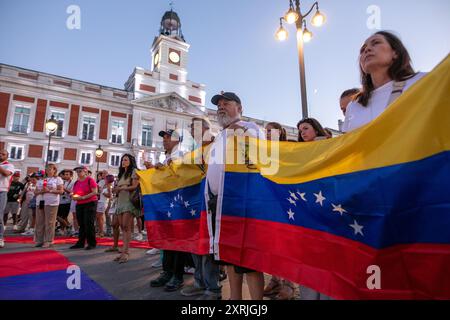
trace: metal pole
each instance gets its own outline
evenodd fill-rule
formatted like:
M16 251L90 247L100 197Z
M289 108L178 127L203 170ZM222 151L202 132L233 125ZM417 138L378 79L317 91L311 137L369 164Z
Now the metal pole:
M302 27L303 17L300 10L300 0L295 0L296 6L296 10L299 16L299 18L296 23L297 31L297 40L298 54L299 62L300 84L301 95L302 107L302 114L303 118L307 118L308 116L307 96L306 85L305 67L304 58L304 46L302 34Z
M52 132L49 131L49 137L47 151L46 159L45 168L46 169L48 165L49 159L49 153L51 138Z
M96 178L98 176L99 170L99 158L96 157L97 165L97 169Z

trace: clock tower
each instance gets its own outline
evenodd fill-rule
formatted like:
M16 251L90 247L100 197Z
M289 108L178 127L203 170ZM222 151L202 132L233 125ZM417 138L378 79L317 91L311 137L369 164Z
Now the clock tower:
M151 49L152 63L152 71L160 73L161 79L178 81L182 82L186 82L187 78L187 71L188 53L190 45L186 43L181 28L181 22L177 13L172 10L166 12L162 17L159 36L155 38Z
M177 13L171 10L164 13L160 25L159 34L154 40L151 49L151 55L150 70L136 67L133 73L125 84L126 91L133 91L136 99L146 98L144 97L176 93L179 96L187 100L187 102L197 107L205 108L205 85L188 80L187 75L188 56L190 45L186 42L181 29L181 21Z

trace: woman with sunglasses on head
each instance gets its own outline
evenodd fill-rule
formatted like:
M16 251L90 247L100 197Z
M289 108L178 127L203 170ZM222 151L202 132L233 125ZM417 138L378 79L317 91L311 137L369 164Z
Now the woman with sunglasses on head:
M423 77L427 73L417 73L413 70L409 53L399 38L390 32L383 31L379 31L368 38L361 47L359 55L359 62L361 78L362 90L348 106L346 110L346 115L343 128L343 132L349 132L359 128L370 122L376 118L397 98L405 91L409 89L412 85Z

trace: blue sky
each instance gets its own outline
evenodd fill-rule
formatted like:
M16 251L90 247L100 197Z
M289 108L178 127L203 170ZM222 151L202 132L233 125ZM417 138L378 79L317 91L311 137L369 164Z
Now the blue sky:
M41 0L37 1L15 0L0 0L0 62L121 89L136 65L150 70L151 59L149 50L158 30L162 15L170 7L167 0L140 0L118 1L94 0ZM298 64L294 26L286 26L291 35L287 42L279 43L274 37L280 18L288 8L288 0L174 0L174 8L181 17L184 36L191 45L188 68L190 80L207 84L207 107L213 107L209 101L215 93L223 90L236 92L243 101L244 115L294 126L301 117L301 106ZM371 5L377 5L381 11L381 28L394 31L401 37L411 54L414 66L419 71L429 71L450 52L450 0L411 1L403 0L321 0L320 8L327 18L327 23L321 28L312 27L308 17L308 27L314 34L313 40L305 46L305 55L308 98L310 116L315 117L325 126L337 128L337 120L343 118L339 109L338 98L343 90L359 85L358 54L362 42L375 31L367 27L368 14L366 9ZM67 7L73 4L81 8L81 30L70 30L66 28ZM315 1L302 1L302 7L305 12Z

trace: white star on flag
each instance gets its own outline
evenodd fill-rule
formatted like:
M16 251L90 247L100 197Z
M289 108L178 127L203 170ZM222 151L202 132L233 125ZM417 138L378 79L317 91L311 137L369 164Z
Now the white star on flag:
M287 212L289 216L289 220L294 220L295 222L294 216L295 214L290 208L288 212Z
M287 198L288 201L292 204L296 206L296 202L290 198Z
M175 203L177 200L177 196L175 196L174 199Z
M196 215L196 212L193 208L191 211L191 215L194 216Z
M322 191L320 191L319 194L315 194L314 192L314 194L316 197L316 203L320 203L320 204L323 208L323 201L327 199L322 195Z
M172 202L170 205L171 208L174 208L174 204Z
M168 212L167 214L168 218L171 218L171 214L172 216L171 212Z
M337 205L332 204L333 208L333 212L339 212L341 215L342 217L344 213L347 213L347 211L341 207L343 206L341 205L340 204L336 206Z
M296 195L296 194L290 191L289 191L291 198L295 200L296 201L298 201L299 200Z
M187 209L189 206L189 202L187 201L185 201L184 204Z
M353 228L355 233L355 235L360 234L363 236L365 235L363 234L362 229L365 227L363 226L358 224L356 220L354 220L354 224L350 224L349 226Z
M301 198L303 201L307 202L307 199L305 197L306 193L300 193L298 190L297 193Z

